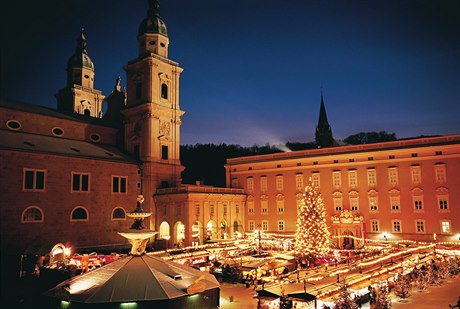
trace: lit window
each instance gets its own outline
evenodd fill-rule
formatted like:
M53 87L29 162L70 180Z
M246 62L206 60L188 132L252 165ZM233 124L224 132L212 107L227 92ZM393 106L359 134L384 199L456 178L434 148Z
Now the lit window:
M444 183L447 181L446 176L446 168L445 164L436 164L435 167L435 174L436 182L439 183Z
M240 205L239 204L235 204L235 213L238 214L239 214L240 210Z
M367 173L368 186L376 186L377 182L376 174L376 170L374 169L369 169L368 168Z
M254 201L248 201L248 213L250 214L254 214Z
M22 214L21 218L21 222L24 223L40 223L44 222L44 216L42 211L40 208L33 206L26 208Z
M412 166L411 169L411 174L412 184L420 184L421 182L421 166Z
M394 212L400 212L400 197L398 196L392 196L390 197L391 205L391 211Z
M449 220L442 220L441 223L441 229L442 233L451 233L451 225Z
M127 191L127 177L121 176L112 176L112 192L115 193L126 193Z
M227 216L228 212L228 206L225 202L223 205L223 216Z
M419 233L425 233L425 221L423 220L416 220L416 232Z
M358 211L359 209L359 199L356 197L350 197L350 207L351 211Z
M267 190L267 178L268 177L264 176L260 178L260 188L261 192L266 192Z
M268 228L269 224L268 220L262 220L262 231L268 231Z
M402 231L401 226L401 221L399 220L393 220L392 223L392 231L395 233L400 233Z
M87 210L82 207L77 207L72 211L71 216L71 221L87 221L88 219L88 215Z
M296 187L297 191L302 191L304 189L303 174L299 173L301 174L296 174Z
M278 214L284 214L284 199L277 199L276 204L277 202L277 210Z
M23 172L23 189L29 191L44 191L45 189L45 180L46 172L45 170L31 169L24 169Z
M215 209L214 204L210 204L209 207L209 213L212 218L214 215Z
M254 220L249 220L248 222L249 230L252 231L253 231L255 227L255 223Z
M341 185L341 176L340 171L334 171L333 174L333 185L335 188L339 188Z
M281 175L277 175L276 178L276 190L278 191L282 191L283 189L283 176Z
M248 192L252 192L254 189L254 179L252 177L248 177L250 178L247 178L247 190Z
M341 211L342 209L342 198L334 198L334 207L335 211Z
M113 220L119 220L126 219L126 214L124 209L120 207L118 207L113 210L112 217Z
M285 224L284 220L278 220L278 231L284 231L285 225Z
M348 174L349 186L352 187L356 187L358 185L357 180L357 171L355 170L351 170L347 172L349 173Z
M72 173L72 192L88 192L89 190L89 184L90 174L86 173Z
M396 167L392 167L388 169L388 173L389 183L390 185L395 186L398 184L398 171Z
M369 199L369 206L370 212L377 212L378 210L378 198L377 194L373 189L369 194L368 201Z
M266 200L261 200L261 213L263 214L267 214L268 212L268 201Z
M311 178L312 184L315 188L319 188L320 186L320 173L315 172L314 174L313 172Z
M380 231L379 224L379 220L371 220L371 231L374 232L378 232Z

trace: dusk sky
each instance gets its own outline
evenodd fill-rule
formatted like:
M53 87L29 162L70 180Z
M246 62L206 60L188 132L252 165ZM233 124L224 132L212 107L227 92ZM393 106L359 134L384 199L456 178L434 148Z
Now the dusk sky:
M185 111L181 132L181 144L211 143L239 144L243 146L313 141L320 105L320 90L322 86L328 118L335 138L343 139L352 134L371 131L388 131L402 138L424 135L460 134L460 0L454 0L277 0L162 0L160 6L162 19L166 22L170 39L169 58L179 63L184 70L180 82L180 106ZM95 65L95 87L108 96L112 90L118 75L122 76L122 87L125 83L124 65L138 55L136 37L139 24L147 16L148 0L114 0L110 1L70 0L46 0L42 1L9 1L1 7L1 68L0 96L5 98L52 107L56 106L55 93L66 85L66 64L73 51L82 25L85 29L89 54Z

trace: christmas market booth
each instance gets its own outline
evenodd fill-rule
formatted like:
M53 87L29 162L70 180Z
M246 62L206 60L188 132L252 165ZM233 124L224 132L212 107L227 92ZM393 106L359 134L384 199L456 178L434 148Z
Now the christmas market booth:
M305 292L298 292L286 293L282 287L272 287L268 289L257 290L258 298L258 309L276 309L285 308L308 309L316 309L317 305L316 296Z

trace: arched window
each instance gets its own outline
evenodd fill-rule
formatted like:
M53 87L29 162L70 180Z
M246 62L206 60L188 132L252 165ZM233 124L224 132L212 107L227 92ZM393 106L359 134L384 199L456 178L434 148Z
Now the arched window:
M120 207L118 207L113 210L112 217L113 220L121 220L126 219L126 214L124 209Z
M159 233L159 237L165 239L170 239L170 227L168 223L169 222L164 221L160 224Z
M23 211L21 218L21 222L24 223L29 223L33 222L36 223L40 223L44 222L44 218L43 211L39 208L34 206L30 206Z
M166 99L168 99L168 88L167 84L163 83L161 86L161 98Z
M87 221L88 219L88 214L87 210L82 207L75 207L71 214L71 221Z

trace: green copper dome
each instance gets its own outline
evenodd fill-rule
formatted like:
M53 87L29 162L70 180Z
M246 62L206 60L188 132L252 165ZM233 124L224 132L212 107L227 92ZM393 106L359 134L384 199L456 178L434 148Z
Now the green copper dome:
M75 53L69 58L67 66L68 69L85 67L90 69L94 71L94 65L92 61L88 55L86 47L87 46L86 41L86 39L83 33L83 28L81 34L77 39L77 45L75 51Z
M166 24L164 22L160 17L159 4L158 0L149 0L149 8L147 16L141 23L138 30L138 35L149 33L155 33L164 35L168 37Z

